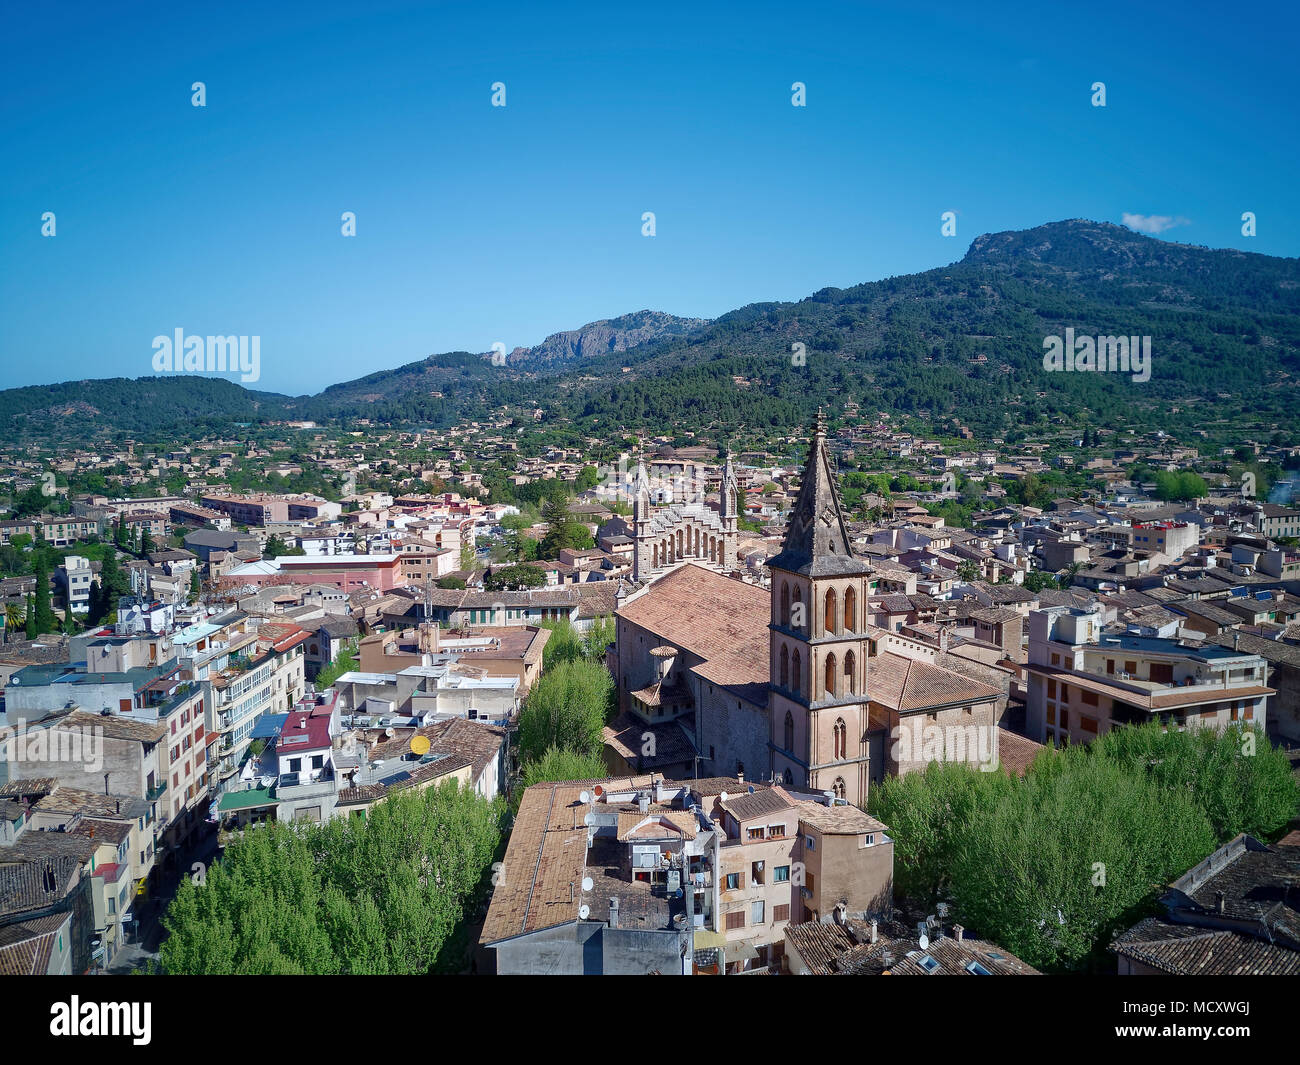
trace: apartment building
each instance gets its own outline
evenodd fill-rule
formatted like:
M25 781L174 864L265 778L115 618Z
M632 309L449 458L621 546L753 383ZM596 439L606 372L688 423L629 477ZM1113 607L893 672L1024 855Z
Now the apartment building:
M1300 538L1300 509L1272 504L1263 504L1255 521L1261 533L1268 538L1275 539L1280 537L1293 538Z
M1250 722L1265 729L1267 699L1276 692L1266 685L1267 663L1260 655L1237 652L1229 648L1186 640L1106 633L1099 613L1061 606L1031 612L1030 625L1026 730L1031 738L1048 743L1088 742L1116 726L1155 720L1178 727L1211 727L1221 729L1234 722Z
M339 517L342 509L340 504L307 495L281 495L251 494L247 495L205 494L200 499L201 507L227 515L234 524L264 526L269 524L302 521L335 520Z
M798 922L886 916L892 905L893 845L884 826L859 810L823 796L802 795L785 788L748 784L740 777L677 782L649 775L597 781L534 785L525 791L480 940L480 966L496 973L632 974L652 972L667 975L738 973L780 965L788 925Z

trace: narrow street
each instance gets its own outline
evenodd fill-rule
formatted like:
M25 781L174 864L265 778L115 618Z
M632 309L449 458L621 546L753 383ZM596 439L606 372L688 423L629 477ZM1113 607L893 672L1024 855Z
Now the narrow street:
M159 947L166 933L162 925L162 918L179 887L181 877L191 877L194 863L202 863L205 870L209 870L219 855L216 826L203 821L191 847L177 855L177 860L167 870L160 872L156 888L149 898L140 900L132 907L137 923L130 942L124 945L115 956L107 972L113 975L125 974L142 969L148 962L157 960Z

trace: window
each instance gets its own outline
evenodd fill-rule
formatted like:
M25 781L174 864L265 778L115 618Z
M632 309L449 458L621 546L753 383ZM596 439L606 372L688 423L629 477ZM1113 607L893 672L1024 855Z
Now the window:
M833 757L837 760L843 760L846 756L846 745L847 729L844 720L841 718L836 721L833 730L833 745L834 753Z
M846 785L843 777L837 777L832 788L835 798L842 800L846 798Z
M291 758L289 761L289 773L298 773L301 769L301 758Z
M782 688L788 688L789 684L789 661L787 648L783 645L780 650L779 663L779 683Z
M816 851L816 843L814 837L810 835L805 835L805 848L811 851Z
M1099 706L1099 698L1096 693L1085 690L1081 690L1080 695L1081 700L1085 705L1095 706Z
M760 925L765 923L765 904L763 900L756 900L751 905L751 918L750 923L753 925Z
M790 917L790 904L780 904L773 907L773 921L776 922L788 921Z
M1056 699L1056 681L1053 679L1048 679L1047 684L1047 697L1051 699Z
M794 746L794 723L792 713L787 710L784 722L784 746L786 750L793 750ZM797 669L797 652L796 654L796 671Z
M965 968L967 972L976 975L992 975L990 971L977 961L972 960L966 964Z
M863 838L863 847L869 847L875 844L875 833L868 833Z
M774 867L774 874L773 883L785 883L789 882L790 874L790 866L785 865Z
M1095 735L1098 731L1098 723L1096 719L1081 715L1079 721L1079 726L1081 730Z
M751 863L751 883L755 885L760 885L764 884L764 862L760 861Z
M826 594L824 616L824 631L829 634L838 632L837 623L837 597L834 589L829 589Z
M851 695L856 693L856 657L853 651L848 651L845 656L844 671L845 689L846 693Z
M844 602L844 613L843 624L845 629L850 632L857 631L856 610L856 594L854 589L850 587L845 593Z
M745 927L745 916L743 911L738 910L726 914L726 929L731 930Z
M795 650L792 656L791 667L791 690L802 693L801 662L801 657L799 651Z
M738 890L743 887L743 874L739 873L728 873L726 876L726 885L725 890L729 891Z
M756 827L747 829L747 838L750 840L762 840L764 837L764 829L761 827Z
M786 833L786 827L783 823L782 825L771 825L767 826L767 838L771 839L784 837Z
M829 653L826 658L826 697L831 698L835 697L836 691L835 655Z
M940 965L934 958L927 954L923 954L917 961L926 974L934 974L940 969Z
M323 755L316 755L312 757L311 763L312 769L323 769Z

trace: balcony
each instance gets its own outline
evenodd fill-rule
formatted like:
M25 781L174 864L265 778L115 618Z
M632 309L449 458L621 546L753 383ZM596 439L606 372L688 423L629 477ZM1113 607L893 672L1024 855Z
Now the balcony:
M145 797L147 801L153 802L160 798L166 793L168 787L167 780L163 781L148 789Z

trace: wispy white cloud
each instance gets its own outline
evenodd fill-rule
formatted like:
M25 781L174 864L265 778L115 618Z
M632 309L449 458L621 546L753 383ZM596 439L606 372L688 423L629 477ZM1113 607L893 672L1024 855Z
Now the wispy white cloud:
M1125 212L1122 216L1122 221L1124 225L1139 231L1152 234L1158 234L1176 226L1191 224L1190 220L1181 216L1144 215Z

